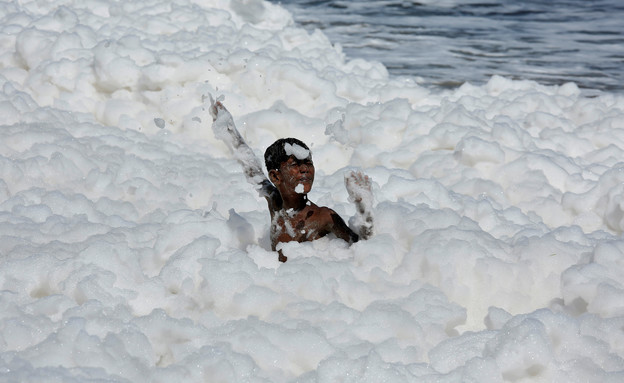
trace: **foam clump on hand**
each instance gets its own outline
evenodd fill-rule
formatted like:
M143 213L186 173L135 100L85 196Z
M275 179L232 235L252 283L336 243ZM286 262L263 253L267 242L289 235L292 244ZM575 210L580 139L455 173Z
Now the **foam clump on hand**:
M368 206L372 207L373 199L372 189L372 184L370 178L366 175L360 172L351 172L345 176L345 185L351 202L361 202Z
M213 119L212 129L214 133L215 137L225 142L230 148L234 148L236 143L234 139L233 132L235 130L235 126L233 118L230 112L223 106L222 102L224 98L223 96L218 97L216 101L215 101L210 94L210 108L209 106L210 113Z
M350 198L348 199L356 204L356 213L349 221L350 225L357 231L359 236L364 239L369 238L373 232L373 220L372 213L373 205L372 182L368 176L360 172L351 172L345 176L345 185Z

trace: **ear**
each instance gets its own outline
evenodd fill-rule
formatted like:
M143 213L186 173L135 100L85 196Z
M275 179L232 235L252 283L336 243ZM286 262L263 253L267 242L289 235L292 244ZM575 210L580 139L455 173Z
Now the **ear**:
M273 169L275 170L270 170L268 174L269 174L269 178L271 182L275 185L278 185L281 181L281 175L278 170L277 170Z

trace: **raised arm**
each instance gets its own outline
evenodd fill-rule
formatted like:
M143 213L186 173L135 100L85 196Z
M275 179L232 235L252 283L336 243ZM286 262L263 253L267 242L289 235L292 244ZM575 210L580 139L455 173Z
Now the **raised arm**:
M212 129L216 137L224 142L232 151L235 157L242 166L247 181L256 187L260 196L264 197L270 200L274 198L276 191L275 186L271 183L263 172L261 163L253 151L244 140L235 126L233 118L231 114L219 100L215 101L211 95L210 99L211 103L210 112L213 118Z
M373 196L371 188L371 181L369 177L359 172L352 172L345 176L345 185L349 195L349 200L355 203L356 207L356 214L349 222L351 226L355 229L360 239L367 239L371 237L373 233L373 217L372 212Z

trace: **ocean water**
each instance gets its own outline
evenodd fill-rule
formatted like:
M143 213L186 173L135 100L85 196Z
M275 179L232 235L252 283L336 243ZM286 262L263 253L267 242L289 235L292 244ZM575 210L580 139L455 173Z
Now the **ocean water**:
M283 6L258 0L19 0L0 4L0 382L118 382L303 382L480 382L623 382L624 371L624 94L599 86L591 95L575 81L560 83L497 75L458 85L458 70L397 77L375 55L374 61L346 52L324 31L304 29ZM246 180L235 154L213 133L209 97L222 97L244 139L258 156L277 138L294 135L310 145L317 174L309 198L349 220L355 213L344 184L344 175L359 169L372 179L374 236L350 246L338 238L280 245L289 262L280 263L269 241L270 220L266 203ZM427 63L445 61L445 50L431 50ZM451 12L455 3L447 2L438 12Z
M572 0L538 1L486 0L398 1L282 0L273 2L281 4L293 13L295 21L308 30L320 29L335 43L339 43L349 56L381 61L393 75L419 77L419 83L439 87L454 87L465 82L484 84L493 74L515 79L533 80L543 84L558 85L571 81L591 93L597 90L623 92L624 77L624 3L616 0L602 0L594 1Z

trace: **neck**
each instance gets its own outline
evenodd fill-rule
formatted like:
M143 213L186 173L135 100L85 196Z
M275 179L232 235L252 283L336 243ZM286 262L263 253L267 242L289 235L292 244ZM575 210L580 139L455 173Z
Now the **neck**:
M297 211L303 209L307 205L308 201L307 194L295 194L297 195L282 196L283 201L282 208L285 210L292 209Z

